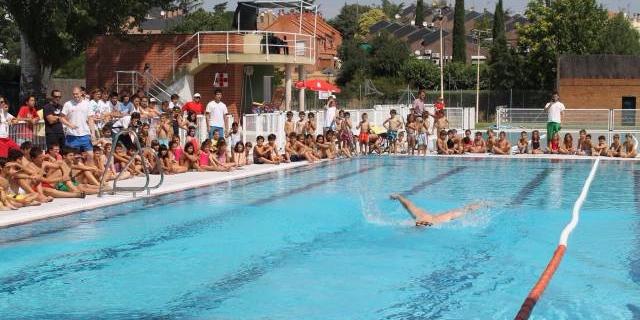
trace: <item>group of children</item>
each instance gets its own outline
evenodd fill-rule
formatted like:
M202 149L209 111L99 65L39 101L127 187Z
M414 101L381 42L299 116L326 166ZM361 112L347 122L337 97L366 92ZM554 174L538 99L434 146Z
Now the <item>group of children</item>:
M539 130L533 130L530 139L527 132L522 131L516 144L513 148L505 132L501 131L496 139L494 131L490 129L486 132L487 136L485 140L482 132L476 132L473 138L470 130L465 130L464 137L459 137L455 129L440 131L436 144L437 153L446 155L470 153L488 153L501 155L520 154L553 154L614 157L629 158L635 158L637 154L635 142L631 134L625 134L625 141L621 143L619 134L614 134L612 145L607 145L605 136L599 136L597 144L591 141L591 135L584 130L580 130L578 140L575 144L571 133L566 133L561 143L559 133L555 133L552 139L548 140L546 147L541 143L541 136Z

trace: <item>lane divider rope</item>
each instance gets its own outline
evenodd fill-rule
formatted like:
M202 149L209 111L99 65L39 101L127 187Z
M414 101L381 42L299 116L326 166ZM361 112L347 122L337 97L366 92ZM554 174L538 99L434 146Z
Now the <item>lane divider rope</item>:
M580 210L587 196L589 189L594 178L600 161L600 157L598 157L593 165L588 177L577 200L574 204L573 208L571 221L566 225L561 234L558 245L551 259L543 272L523 303L519 311L515 317L516 320L525 320L529 318L537 302L549 283L560 264L567 248L567 242L570 235L577 225L579 220Z

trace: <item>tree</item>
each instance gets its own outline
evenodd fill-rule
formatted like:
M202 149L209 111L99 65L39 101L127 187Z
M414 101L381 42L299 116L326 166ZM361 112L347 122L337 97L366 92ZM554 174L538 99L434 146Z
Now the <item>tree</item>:
M383 32L372 39L371 45L373 47L369 61L369 70L373 76L388 77L395 77L400 76L404 65L410 56L410 51L405 41L391 36L388 32Z
M129 29L136 27L143 21L146 14L153 7L171 8L174 4L173 0L74 1L26 0L2 0L0 5L16 23L20 31L21 43L21 96L32 93L40 97L44 97L53 70L67 62L70 58L75 57L83 51L96 35L105 33L116 34L123 34Z
M490 54L489 67L491 71L490 80L491 78L491 87L494 89L501 89L501 90L513 88L514 78L513 61L507 43L505 27L505 13L504 13L502 0L498 0L494 14L492 33L493 41L490 50Z
M0 7L0 58L8 59L10 63L16 63L20 56L20 33L16 23L13 21L4 8Z
M360 46L357 40L353 38L345 39L340 47L338 54L342 64L338 75L336 81L339 85L344 86L359 76L363 76L367 70L367 54Z
M395 15L400 13L403 9L404 7L404 3L395 4L389 0L382 0L381 3L380 7L388 19L395 19Z
M349 39L355 36L357 31L359 16L367 11L371 8L368 6L356 4L349 4L342 7L339 14L328 22L342 34L343 39Z
M440 75L439 68L435 64L428 60L421 60L414 58L410 58L404 66L403 71L403 76L406 82L410 83L412 86L425 89L435 89L439 83Z
M518 26L517 30L519 35L518 46L521 53L525 54L524 70L528 73L524 76L532 82L530 86L540 89L551 89L555 87L556 73L556 63L558 55L566 53L579 54L587 54L598 53L600 45L600 39L599 35L605 27L607 19L607 11L594 0L565 0L561 1L550 1L546 3L539 1L530 1L524 14L530 23Z
M453 39L453 50L452 48L453 61L465 64L466 62L466 35L464 23L465 23L465 15L464 0L455 0L454 16Z
M233 12L226 11L226 6L217 5L214 9L214 12L208 12L201 8L191 12L184 16L181 22L172 27L165 32L169 33L195 33L201 31L214 31L229 30L232 28Z
M415 11L415 25L418 26L422 26L422 25L424 21L424 7L423 0L417 0Z
M599 52L607 54L640 55L640 34L631 24L621 11L612 18L608 20L604 29L600 35L600 39Z
M383 11L378 8L373 8L361 15L358 21L358 36L361 38L365 38L369 32L369 28L376 23L383 20L386 20L387 18Z

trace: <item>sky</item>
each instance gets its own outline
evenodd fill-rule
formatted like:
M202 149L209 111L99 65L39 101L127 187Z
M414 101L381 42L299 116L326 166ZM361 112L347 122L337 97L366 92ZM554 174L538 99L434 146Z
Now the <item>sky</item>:
M346 3L351 4L357 2L361 4L379 4L381 0L315 0L320 6L319 10L322 11L325 17L331 18L338 14L341 7ZM599 0L598 2L602 4L608 9L616 11L622 10L640 13L640 0ZM477 11L482 11L485 7L490 11L494 11L496 0L465 0L465 4L468 10L472 7ZM502 0L505 7L515 13L523 13L528 0ZM204 0L203 5L206 10L211 10L214 5L225 1L223 0ZM236 6L236 0L230 0L228 3L228 10L234 10ZM396 3L404 2L406 6L416 0L399 1L401 0L390 0ZM453 4L456 0L448 0ZM429 0L425 0L424 3L429 3Z

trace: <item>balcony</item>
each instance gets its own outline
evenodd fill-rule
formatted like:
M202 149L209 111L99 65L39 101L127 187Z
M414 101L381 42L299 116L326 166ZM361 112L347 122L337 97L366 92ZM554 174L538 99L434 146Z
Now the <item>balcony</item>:
M316 60L316 52L314 36L305 34L296 33L261 31L209 31L205 32L198 32L175 48L173 54L173 72L174 76L183 70L191 74L195 74L209 64L268 64L272 65L293 64L314 65Z

